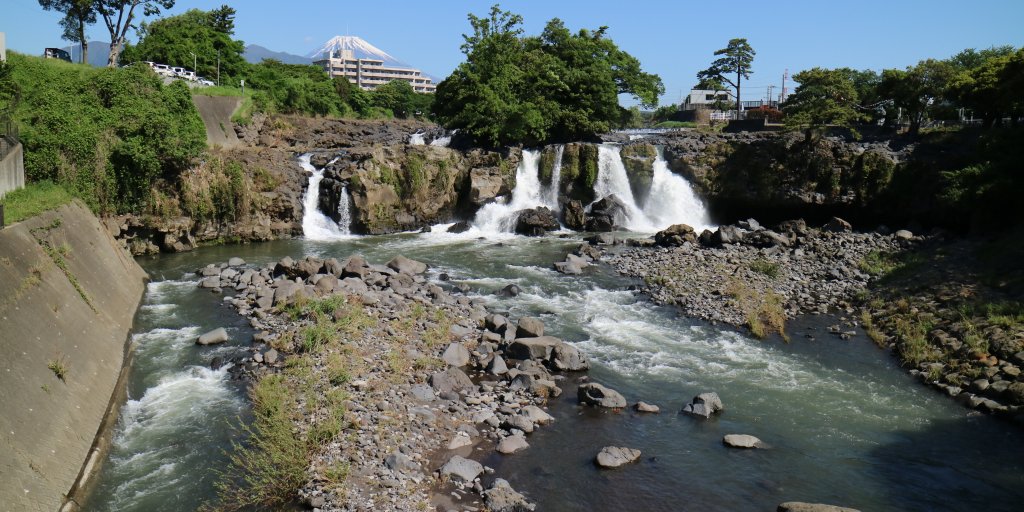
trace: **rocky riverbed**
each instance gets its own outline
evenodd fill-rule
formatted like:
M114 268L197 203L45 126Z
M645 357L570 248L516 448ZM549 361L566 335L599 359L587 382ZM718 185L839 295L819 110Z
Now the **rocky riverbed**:
M1024 384L1020 367L1024 362L1024 336L1018 302L1019 262L987 269L977 255L987 246L971 240L946 240L942 233L924 238L906 230L857 233L842 219L834 218L819 229L807 227L803 221L786 221L770 230L752 219L697 235L688 225L673 226L650 239L630 241L634 247L610 251L604 257L618 272L644 280L640 290L658 303L678 306L684 315L746 328L760 338L774 331L789 340L784 321L798 315L838 312L844 322L829 327L832 334L848 339L861 327L880 346L889 350L918 379L971 408L1021 421L1024 408Z
M259 412L262 382L283 377L303 414L295 416L293 430L313 445L299 496L311 508L325 510L421 510L429 506L447 509L533 510L533 505L503 480L485 476L493 471L475 460L495 450L508 456L529 447L528 434L554 420L544 409L549 399L559 395L573 373L588 369L587 359L572 345L544 333L544 322L530 316L513 320L486 310L478 299L467 297L465 287L450 285L443 274L437 283L426 280L427 265L399 256L384 265L370 264L356 254L344 260L308 258L297 261L287 257L272 265L253 267L238 259L200 269L200 287L227 294L224 298L257 329L251 355L234 361L236 375L255 378L253 397ZM213 335L196 340L206 343L220 339ZM518 293L513 286L499 293Z

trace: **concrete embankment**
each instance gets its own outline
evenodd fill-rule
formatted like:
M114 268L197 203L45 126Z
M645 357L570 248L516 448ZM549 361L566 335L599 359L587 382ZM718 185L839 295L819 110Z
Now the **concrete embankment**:
M0 136L0 199L8 192L25 187L25 176L23 160L23 148L21 144L17 142L13 143L8 139Z
M116 242L84 205L77 201L0 231L0 345L4 354L0 376L0 510L21 511L75 510L74 500L90 476L105 445L106 420L112 416L119 401L129 331L145 286L146 274Z
M219 146L227 148L238 146L239 142L231 121L232 116L241 103L242 99L235 97L217 97L197 95L193 97L193 101L206 128L207 136L207 143L211 146Z

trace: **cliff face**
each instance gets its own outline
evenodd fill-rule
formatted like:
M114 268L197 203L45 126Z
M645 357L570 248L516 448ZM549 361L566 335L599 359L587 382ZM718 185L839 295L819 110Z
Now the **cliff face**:
M0 374L0 436L5 449L0 451L0 501L9 510L61 510L83 485L78 476L91 476L96 458L107 445L101 428L106 418L113 418L126 350L129 330L145 287L145 273L82 203L77 202L0 230L0 344L5 354L4 368Z

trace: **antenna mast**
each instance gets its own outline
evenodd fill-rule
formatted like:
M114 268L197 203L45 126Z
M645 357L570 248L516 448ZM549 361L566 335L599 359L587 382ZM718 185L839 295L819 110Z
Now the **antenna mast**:
M787 95L786 82L788 75L788 68L786 68L783 75L782 80L782 85L779 100L780 103L784 102Z

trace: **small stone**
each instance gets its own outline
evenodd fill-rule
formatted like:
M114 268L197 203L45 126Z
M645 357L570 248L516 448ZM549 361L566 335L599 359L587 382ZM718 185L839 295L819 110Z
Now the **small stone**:
M219 344L225 342L229 339L227 332L224 328L217 328L202 335L197 338L196 344L203 345Z
M524 436L520 435L511 435L502 439L496 446L496 450L500 453L508 455L528 448L529 446Z
M616 468L626 464L634 462L640 458L641 454L640 450L623 447L618 447L610 446L602 449L596 457L595 461L598 466L604 468Z
M660 413L660 409L657 405L649 404L643 401L639 401L634 406L635 410L639 412L650 413Z
M754 436L742 434L728 434L723 437L723 444L730 447L737 448L763 448L764 446L761 440Z

